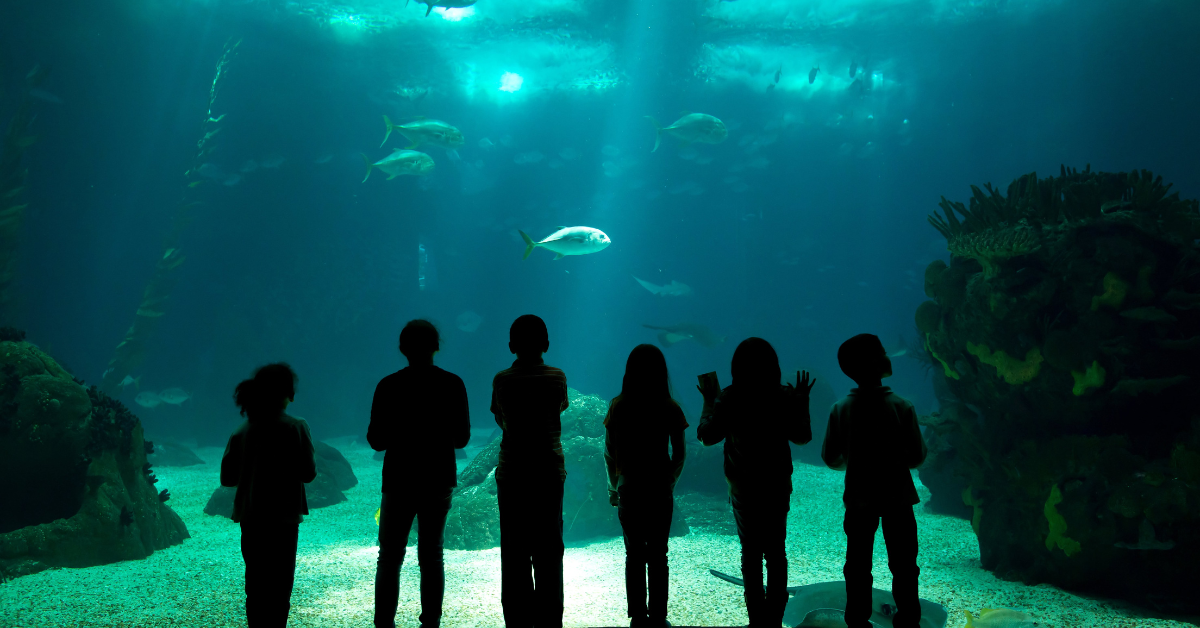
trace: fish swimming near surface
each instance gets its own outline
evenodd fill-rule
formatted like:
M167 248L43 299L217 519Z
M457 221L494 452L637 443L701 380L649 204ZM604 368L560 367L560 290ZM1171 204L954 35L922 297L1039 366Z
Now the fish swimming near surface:
M643 287L652 293L661 296L687 296L693 293L689 285L673 280L668 284L661 286L645 281L635 276L634 279Z
M150 391L145 391L138 394L135 398L135 403L143 407L152 409L158 406L162 403L162 400L157 393Z
M191 398L192 395L177 387L160 390L157 394L161 402L173 405L179 405Z
M522 259L527 259L534 249L538 247L546 248L556 254L554 260L561 259L566 256L591 254L602 250L610 245L611 241L607 235L601 231L590 227L577 226L575 227L559 227L557 231L540 241L535 242L532 238L522 231L517 230L527 246Z
M829 611L846 608L845 581L831 581L787 588L789 598L783 616L783 623L789 626L803 626L807 628L823 628L836 625L832 614L828 612L813 614L813 625L805 624L806 619L817 610ZM868 621L882 628L892 628L896 607L892 595L888 592L872 588L872 614ZM944 606L925 599L919 599L922 615L919 626L923 628L945 628L948 620L948 614ZM743 587L743 580L711 569L709 573L718 578ZM1006 625L977 624L976 628L1010 628ZM1015 624L1012 628L1027 628Z
M453 150L464 145L464 136L458 128L442 121L422 118L403 124L394 124L387 115L383 116L386 128L385 138L381 144L381 148L392 132L396 131L410 141L409 149L415 148L422 144L435 146L449 150Z
M428 17L435 6L446 8L464 8L469 7L475 4L477 0L416 0L418 4L427 4L426 18ZM407 0L405 6L409 3Z
M697 142L701 143L716 144L723 142L728 136L726 125L718 118L707 114L697 113L687 113L667 127L661 127L657 121L651 116L646 116L654 125L657 131L654 147L651 152L655 152L659 146L661 135L665 133L686 143Z
M966 615L966 628L1035 628L1040 625L1027 613L1010 609L981 609L979 617L975 617L968 611L963 611Z
M402 149L396 149L392 154L372 164L364 153L363 159L367 167L367 172L362 182L365 182L373 169L377 168L387 174L389 180L398 176L406 175L421 176L427 174L433 170L435 166L433 159L427 154L417 151Z
M692 323L685 322L674 325L664 326L642 325L646 328L658 331L657 337L660 345L666 348L683 341L691 340L705 347L712 347L725 341L726 337L717 335L710 329L703 325Z
M126 375L118 385L122 390L128 386L132 385L140 389L140 376L137 378L135 378L130 375Z
M820 70L819 66L812 68L808 74L808 80L809 84L813 84Z

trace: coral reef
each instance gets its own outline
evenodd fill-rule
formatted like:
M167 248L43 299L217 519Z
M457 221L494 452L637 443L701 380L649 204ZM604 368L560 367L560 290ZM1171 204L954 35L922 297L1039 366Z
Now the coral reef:
M51 358L29 342L2 341L0 349L0 477L25 479L0 485L0 580L56 567L80 567L145 557L154 551L181 542L189 536L181 519L164 502L168 493L156 489L139 420L129 410L93 387L85 388Z
M931 263L925 274L926 293L934 300L920 305L916 317L929 353L945 368L933 370L937 386L952 393L937 414L922 418L931 453L920 474L933 496L929 507L972 518L984 567L1006 578L1054 584L1194 612L1200 605L1187 584L1200 557L1200 414L1187 383L1200 376L1200 203L1182 199L1148 171L1109 174L1088 169L1062 169L1058 177L1021 176L1002 194L988 185L973 188L969 207L943 199L930 221L947 239L952 261Z

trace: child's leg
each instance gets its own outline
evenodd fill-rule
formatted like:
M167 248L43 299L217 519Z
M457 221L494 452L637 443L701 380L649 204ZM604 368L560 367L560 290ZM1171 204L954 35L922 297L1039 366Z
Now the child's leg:
M627 597L627 615L636 623L640 623L647 618L647 604L646 599L647 587L646 578L648 554L647 552L649 508L645 495L639 494L638 490L621 487L619 500L618 515L622 528L626 553L625 574Z
M789 508L790 494L783 494L771 498L773 503L763 509L763 547L767 576L764 619L767 626L774 628L782 623L782 618L788 599L788 568L785 547L786 539L787 515Z
M673 498L669 490L655 496L648 512L649 516L647 538L647 568L649 595L648 617L653 622L657 621L660 627L667 614L667 608L669 577L668 564L668 541L673 511Z
M847 508L844 520L844 527L847 537L847 555L843 572L846 585L847 599L845 613L845 620L849 628L867 628L872 614L872 587L873 579L871 573L874 536L879 526L879 514L873 510Z
M248 524L242 523L242 551L246 566L247 624L251 626L282 626L286 624L290 606L290 595L293 587L298 528L296 523L287 524L271 523Z
M763 556L764 540L762 536L762 511L754 501L731 495L731 502L741 548L741 569L744 586L744 596L750 625L757 627L762 620L764 598L763 577Z
M531 518L526 523L531 529L533 575L535 583L534 597L535 605L534 625L538 628L561 628L564 602L563 558L565 549L563 541L563 504L564 486L563 481L557 474L533 486L533 502L530 512Z
M375 585L375 599L374 624L376 628L394 628L399 592L399 576L412 523L416 513L416 505L399 495L391 497L384 493L381 504L379 526L379 552Z
M534 586L532 576L531 537L530 522L533 515L530 511L530 491L518 481L508 479L496 482L501 535L501 600L506 628L530 628L534 625L532 610Z
M418 529L418 557L421 578L420 593L422 611L419 618L421 628L435 628L440 625L445 584L444 555L443 557L445 523L451 503L452 489L448 488L425 497L417 513Z
M919 604L918 587L919 566L917 564L917 534L915 516L912 507L906 506L887 512L883 517L883 532L888 554L889 567L893 577L892 591L897 607L897 613L893 618L893 625L897 628L917 628L921 617L921 609Z

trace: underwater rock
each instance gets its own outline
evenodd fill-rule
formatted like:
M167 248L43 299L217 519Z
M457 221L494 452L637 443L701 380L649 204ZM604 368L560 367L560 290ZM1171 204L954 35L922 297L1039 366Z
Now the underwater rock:
M179 443L172 441L163 441L155 440L151 452L147 456L148 462L157 467L184 467L205 464L191 449Z
M604 434L603 420L609 403L596 395L585 395L569 388L570 408L562 414L562 439L567 477L564 487L563 510L563 538L569 542L598 537L620 536L621 530L616 511L608 502L607 477L603 456ZM446 549L487 550L499 546L499 515L496 497L495 469L498 462L501 437L497 436L468 465L460 474L446 526L445 545ZM683 516L676 516L672 524L672 534L677 535L687 534L688 528Z
M1200 202L1182 199L1150 172L1107 173L1062 168L1059 177L1021 176L1003 193L989 185L973 189L969 205L943 200L930 221L947 239L951 264L930 264L925 285L940 311L938 327L931 325L931 305L921 304L927 350L944 368L933 370L943 391L939 414L923 418L930 454L919 474L932 496L927 508L972 517L983 566L1002 577L1108 595L1182 612L1200 612L1200 601L1185 582L1194 581L1194 565L1200 563L1200 527L1200 415L1190 383L1200 376L1200 263L1195 244L1200 238Z
M321 441L315 441L317 474L313 481L304 485L307 504L310 509L320 508L347 501L343 491L355 486L358 481L345 457L335 448ZM202 511L207 514L231 518L237 488L220 486L215 490Z
M181 542L189 535L181 519L162 500L147 458L140 422L123 405L94 388L86 389L36 346L22 341L0 341L0 474L8 478L21 477L31 481L3 483L0 492L0 566L0 580L56 567L82 567L143 558L155 551Z

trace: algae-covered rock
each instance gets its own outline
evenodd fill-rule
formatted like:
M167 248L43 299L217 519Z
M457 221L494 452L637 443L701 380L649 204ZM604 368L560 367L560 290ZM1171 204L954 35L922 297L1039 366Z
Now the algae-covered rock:
M317 475L312 482L304 485L307 504L310 509L320 508L347 501L344 491L356 485L358 481L346 459L337 449L321 441L315 441ZM203 511L207 514L232 518L236 488L220 486L214 490Z
M94 388L86 388L35 346L23 341L0 341L0 478L9 478L0 487L0 580L53 567L82 567L145 557L154 551L183 541L189 535L182 521L165 502L169 494L156 486L139 420L121 404Z
M944 200L930 221L947 239L951 263L929 265L925 290L936 302L924 302L915 313L935 375L949 395L940 395L941 412L925 421L931 454L920 474L939 510L973 517L984 567L1006 578L1049 583L1187 611L1200 611L1200 602L1185 584L1200 558L1200 514L1200 413L1191 384L1200 376L1200 251L1200 202L1182 199L1150 172L1104 173L1063 168L1057 177L1022 176L1003 191L973 187L969 204Z

